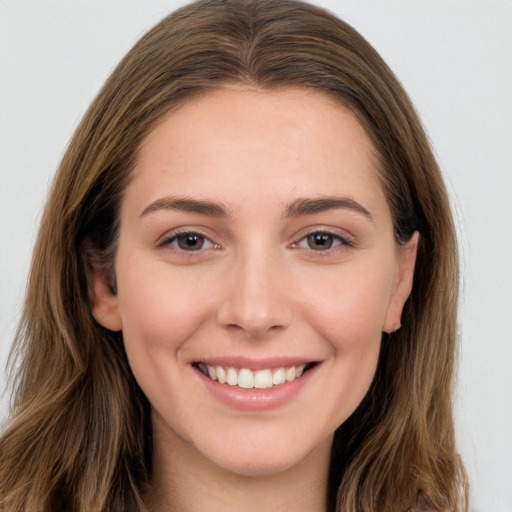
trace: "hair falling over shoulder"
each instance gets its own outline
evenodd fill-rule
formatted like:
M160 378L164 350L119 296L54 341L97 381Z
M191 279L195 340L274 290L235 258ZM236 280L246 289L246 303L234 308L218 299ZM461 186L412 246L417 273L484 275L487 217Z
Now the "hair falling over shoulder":
M116 68L78 126L60 165L45 209L34 252L24 308L11 355L14 388L12 413L0 438L0 509L4 512L85 512L144 511L144 489L151 480L151 432L148 403L132 376L123 347L122 336L102 328L91 315L91 274L94 265L113 275L119 203L130 176L141 140L162 116L192 97L228 83L246 83L265 90L294 85L324 92L352 110L368 132L378 156L381 182L393 217L396 243L405 243L416 230L421 236L413 289L402 318L402 328L388 337L384 335L378 369L369 393L351 418L338 429L332 449L329 488L330 512L410 511L418 491L423 491L438 510L460 512L467 510L467 478L455 447L452 394L457 351L458 256L456 238L445 186L423 128L403 88L375 50L350 26L324 10L295 0L201 0L171 14L141 39Z

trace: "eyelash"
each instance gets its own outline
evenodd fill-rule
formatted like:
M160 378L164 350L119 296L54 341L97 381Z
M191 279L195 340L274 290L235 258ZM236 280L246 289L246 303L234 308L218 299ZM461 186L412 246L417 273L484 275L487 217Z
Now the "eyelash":
M354 243L348 238L328 230L323 229L309 232L303 235L295 242L290 245L294 248L310 250L315 253L329 254L341 247L354 247ZM196 231L181 231L170 233L166 235L158 242L158 246L162 248L172 246L176 250L190 256L196 255L207 249L217 249L221 246L214 243L207 236L200 232ZM324 249L314 249L309 244L309 238L315 236L325 236L332 237L332 245ZM197 249L190 248L190 251L179 246L180 237L200 237L204 243ZM204 247L205 242L209 247ZM307 246L302 245L304 242Z
M293 243L291 247L310 250L315 253L324 254L329 254L337 250L341 247L354 247L354 243L349 238L325 229L322 229L309 232L302 236L298 241ZM313 249L308 243L310 238L315 236L325 236L332 237L333 245L325 249ZM306 246L301 245L304 242Z
M207 236L199 232L195 231L190 231L185 231L173 232L166 235L158 242L158 246L162 248L170 246L173 246L174 249L185 254L193 255L195 253L199 253L206 249L216 249L221 247L217 244L213 243ZM203 244L208 242L209 247L204 248L202 244L198 249L193 249L187 250L182 248L177 245L180 237L199 237L203 240Z

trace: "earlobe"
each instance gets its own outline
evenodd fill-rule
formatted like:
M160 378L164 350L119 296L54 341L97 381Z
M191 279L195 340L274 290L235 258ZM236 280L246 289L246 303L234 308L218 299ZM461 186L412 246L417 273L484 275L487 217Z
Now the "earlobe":
M386 313L383 329L383 331L389 334L398 330L401 326L401 318L403 307L411 292L413 283L414 270L416 261L419 238L419 233L415 232L407 243L405 247L399 249L398 260L398 267L392 292Z
M109 279L105 271L95 269L93 272L92 309L93 316L98 323L107 329L114 331L122 331L122 322L119 311L118 304L118 298L109 283Z

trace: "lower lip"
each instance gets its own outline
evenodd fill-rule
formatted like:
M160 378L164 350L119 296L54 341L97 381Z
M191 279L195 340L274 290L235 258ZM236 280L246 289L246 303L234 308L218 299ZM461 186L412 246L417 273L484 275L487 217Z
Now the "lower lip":
M318 368L318 363L300 377L290 382L264 389L250 388L252 389L245 389L227 384L221 384L217 381L215 381L206 376L196 368L194 368L204 386L216 399L232 408L245 411L260 411L273 409L284 405L292 401L309 382Z

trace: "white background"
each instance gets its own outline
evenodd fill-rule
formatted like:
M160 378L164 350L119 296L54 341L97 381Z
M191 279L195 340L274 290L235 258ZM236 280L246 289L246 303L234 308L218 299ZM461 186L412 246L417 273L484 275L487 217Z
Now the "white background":
M512 0L361 0L357 1L329 0L315 2L328 7L357 28L378 50L406 86L426 126L447 181L458 222L463 253L464 297L461 309L461 360L456 399L457 432L459 447L469 472L472 485L470 511L475 512L512 512L512 340L508 331L512 314L512 207L509 200L512 190L511 148L512 144ZM145 31L183 1L69 0L0 0L0 393L4 387L3 369L23 295L34 237L49 184L74 128L114 65ZM6 416L8 399L6 395L0 402L0 418Z

